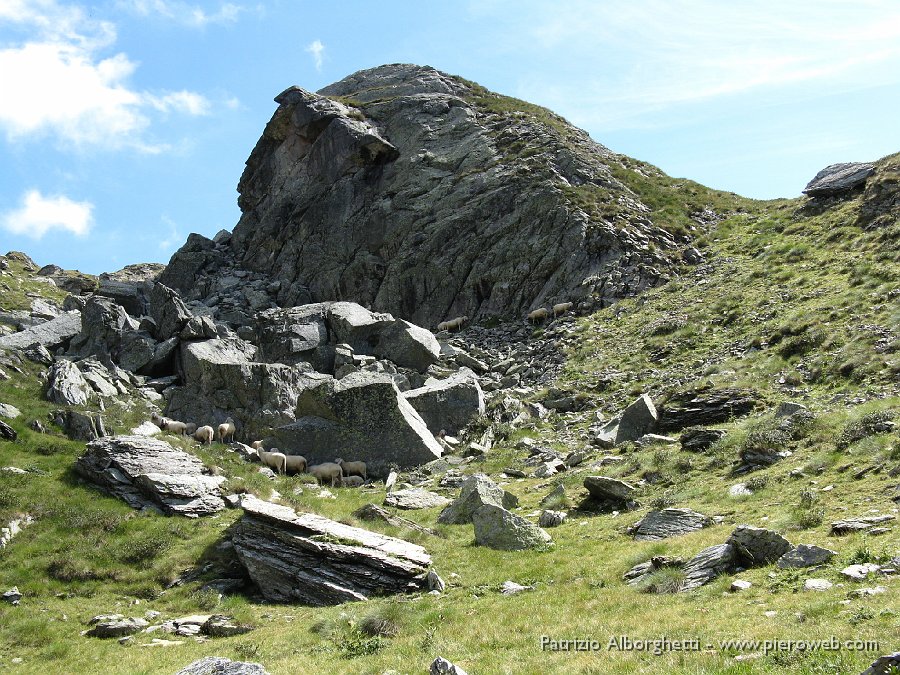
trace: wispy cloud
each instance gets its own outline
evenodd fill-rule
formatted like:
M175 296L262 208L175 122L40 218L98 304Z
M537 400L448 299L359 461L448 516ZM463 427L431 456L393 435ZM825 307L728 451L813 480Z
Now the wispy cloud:
M324 45L320 40L316 39L305 48L305 51L311 54L317 71L321 71L323 63L323 57L325 49Z
M99 146L110 148L131 147L147 152L158 152L165 147L147 140L144 133L151 124L149 113L175 111L191 115L205 114L210 106L202 95L187 91L152 94L135 89L129 82L138 67L124 52L107 56L103 53L116 42L116 27L109 22L92 19L79 7L58 5L54 0L1 0L0 5L0 25L11 25L26 36L23 40L0 45L0 127L12 141L45 134L54 135L64 143L78 147Z
M149 16L156 15L191 27L202 28L212 24L223 24L234 23L238 20L241 13L245 11L245 7L231 3L222 3L213 11L209 11L200 6L175 0L121 0L118 5L143 16Z
M530 42L533 50L547 54L550 63L563 54L570 70L582 84L576 93L559 87L545 70L527 75L516 95L555 105L578 99L581 119L602 127L640 124L638 117L683 104L697 103L750 92L773 91L780 87L864 82L873 86L900 81L900 6L893 0L861 0L853 4L835 0L819 0L812 9L809 3L786 3L779 0L761 0L751 3L727 3L716 0L609 0L601 3L583 0L551 5L534 3L512 13L509 0L486 0L470 5L470 12L483 18L504 13L515 18L516 25L505 32L506 48L517 49ZM558 89L558 98L548 98L547 90Z
M92 214L94 206L89 202L76 202L64 196L45 197L37 190L30 190L23 196L21 206L4 214L0 220L4 229L14 234L24 235L37 240L43 238L50 230L61 230L80 236L85 236L91 228L93 221Z
M167 215L161 217L162 222L168 227L168 235L164 238L160 240L158 245L160 250L166 252L174 252L176 247L183 243L184 239L180 233L176 222Z

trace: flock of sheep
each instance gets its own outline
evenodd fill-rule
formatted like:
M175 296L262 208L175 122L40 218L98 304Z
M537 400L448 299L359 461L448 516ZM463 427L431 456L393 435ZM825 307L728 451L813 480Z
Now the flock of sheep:
M573 302L562 302L553 305L552 310L544 307L539 308L529 313L526 318L534 324L545 321L552 312L554 318L569 311L573 306ZM437 324L436 328L438 332L446 330L451 331L461 329L464 324L469 321L469 316L461 316Z
M367 467L364 461L346 461L341 458L316 465L307 466L307 460L301 455L289 455L279 452L276 447L268 451L264 449L262 441L257 440L250 445L256 452L262 464L274 470L279 474L298 473L308 473L314 476L320 484L328 483L333 487L361 487L367 479ZM154 411L151 416L151 422L163 430L179 435L190 436L202 444L211 445L214 439L221 443L233 442L236 429L235 421L229 417L214 430L212 426L200 426L163 417Z

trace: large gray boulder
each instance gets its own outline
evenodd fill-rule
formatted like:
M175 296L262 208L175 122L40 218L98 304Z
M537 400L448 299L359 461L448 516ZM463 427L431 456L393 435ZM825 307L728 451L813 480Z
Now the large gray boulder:
M83 357L94 355L109 355L117 360L121 345L123 334L137 329L138 325L128 314L125 309L108 298L92 296L86 302L82 311L82 331L70 343L68 353L74 356Z
M441 512L438 518L438 523L449 524L463 524L472 522L473 515L481 506L492 505L507 509L515 508L518 504L518 498L503 489L484 474L473 474L462 483L459 496Z
M363 600L373 596L422 590L431 560L425 549L415 544L360 528L350 526L310 513L297 513L288 507L245 496L241 502L244 514L235 526L232 539L238 558L266 599L271 602L296 602L317 606L323 606Z
M703 549L683 566L684 580L681 590L686 591L695 589L707 583L724 574L731 572L737 564L739 559L737 549L731 544L726 542Z
M649 512L645 517L633 525L628 531L637 541L648 541L659 540L692 532L702 529L711 525L713 521L710 517L687 508L668 508Z
M180 333L187 323L193 316L177 292L161 283L151 281L145 283L144 290L149 306L149 314L155 325L155 338L160 341L166 340Z
M648 395L643 394L623 411L618 426L615 439L615 445L628 441L635 441L654 430L658 419L656 408Z
M398 320L378 334L378 340L371 348L371 353L375 356L389 360L400 366L423 372L440 359L440 345L434 335L428 330L404 320Z
M72 339L82 331L82 320L81 311L74 310L65 313L55 318L10 335L0 336L0 349L17 349L24 350L32 345L37 344L51 350L66 346Z
M87 382L78 368L72 361L61 359L51 367L48 383L47 397L50 401L63 405L85 405L90 397L92 392L91 386Z
M410 489L392 491L387 494L384 501L385 506L406 510L415 510L424 509L447 505L451 501L443 496L421 488L408 488Z
M303 455L313 464L340 457L354 461L365 461L371 474L386 476L391 466L406 468L420 465L441 457L441 447L418 414L402 396L389 375L362 371L350 374L339 380L329 379L305 390L298 400L296 409L297 421L274 429L274 445L287 452Z
M867 163L838 163L826 167L817 173L801 192L812 197L826 196L844 193L853 189L865 183L866 179L875 173L875 167Z
M268 675L270 674L260 663L235 661L222 657L214 656L208 656L193 662L176 673L176 675Z
M311 305L281 309L271 309L257 314L257 330L260 359L264 361L294 364L303 361L308 362L322 372L333 371L333 364L328 364L327 351L323 348L329 344L329 331L327 321L328 303L320 303ZM333 363L333 352L330 359Z
M428 378L422 387L404 392L403 396L421 416L432 433L436 434L442 429L453 434L464 428L477 417L485 413L485 399L477 376L466 367L449 377L442 379Z
M820 546L804 544L798 544L796 547L789 550L780 557L777 562L778 567L783 569L811 567L824 564L837 554L837 552Z
M203 461L192 455L177 449L162 440L140 436L112 436L98 439L87 444L86 451L75 463L75 471L135 508L157 508L165 513L194 517L212 514L225 508L219 488L225 477L206 475Z
M792 544L780 534L771 530L745 525L739 525L732 533L726 543L733 545L740 561L746 566L754 566L765 565L776 561L793 548Z
M334 302L328 304L328 317L330 329L336 343L347 343L356 351L367 353L379 341L381 332L394 324L395 320L392 315L385 313L375 313L354 302Z
M632 485L619 479L603 476L589 476L584 479L583 484L588 491L591 498L596 500L622 504L626 504L633 499L637 489Z
M512 513L502 507L491 504L483 504L472 516L476 544L500 550L512 551L530 549L545 549L552 545L553 541L549 534L539 527L522 517Z

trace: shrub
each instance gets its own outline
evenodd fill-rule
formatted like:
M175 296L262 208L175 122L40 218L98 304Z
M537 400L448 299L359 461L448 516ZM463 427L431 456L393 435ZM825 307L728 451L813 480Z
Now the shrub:
M663 567L651 573L643 580L639 586L639 590L646 593L663 594L669 594L678 592L683 589L685 581L685 573L680 568L672 567Z
M836 447L840 450L844 450L854 443L864 438L877 434L890 432L894 427L893 420L894 412L890 410L883 410L866 414L859 419L848 424L844 429L837 440Z

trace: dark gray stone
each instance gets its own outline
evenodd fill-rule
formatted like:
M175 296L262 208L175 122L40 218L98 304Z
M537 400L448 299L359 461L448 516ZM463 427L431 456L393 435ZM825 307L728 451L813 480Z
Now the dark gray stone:
M82 323L81 312L76 310L65 313L54 319L6 336L0 336L0 349L17 349L24 350L35 344L39 344L50 350L66 346L82 329Z
M86 404L91 395L91 388L76 365L72 362L67 360L59 360L51 367L48 384L47 398L52 402L64 405L82 405Z
M628 441L636 441L643 436L653 431L656 427L658 416L652 401L648 395L644 394L623 411L617 429L615 440L616 445Z
M634 498L636 491L635 487L624 481L610 477L600 476L589 476L584 479L583 483L593 499L616 502L626 503Z
M727 542L734 546L737 556L744 566L754 566L765 565L776 561L793 548L789 541L777 532L747 525L739 525L732 533Z
M485 403L483 393L477 376L470 369L463 369L445 379L428 378L423 386L403 393L404 397L420 415L432 433L436 434L443 429L452 435L465 427L473 420L485 412Z
M800 544L782 555L777 562L778 567L783 569L794 568L803 568L825 564L838 553L829 549L814 545Z
M871 666L861 673L861 675L890 675L900 668L900 650L891 654L880 656L873 662Z
M223 657L209 656L195 661L176 673L176 675L269 675L268 671L259 663L234 661Z
M667 508L662 510L652 511L630 528L629 533L633 535L636 540L643 541L661 540L669 537L682 535L702 529L709 526L713 523L711 518L695 511L685 508Z
M728 542L703 549L684 565L683 570L685 576L681 590L686 591L695 589L707 583L724 574L731 572L737 564L739 559L737 549Z
M726 431L717 429L709 429L701 427L694 427L684 431L679 438L681 444L682 450L694 452L703 452L725 436Z
M865 183L866 179L875 173L875 169L873 165L866 163L837 163L829 166L819 171L801 192L812 197L827 196L844 193Z

